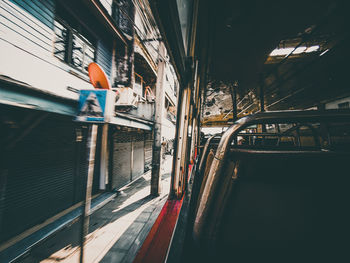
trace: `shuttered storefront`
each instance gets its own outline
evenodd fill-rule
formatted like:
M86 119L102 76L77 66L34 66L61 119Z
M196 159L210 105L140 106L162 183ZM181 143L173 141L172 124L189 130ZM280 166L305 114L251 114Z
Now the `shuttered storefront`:
M113 169L112 178L112 189L119 189L127 184L131 181L131 144L132 134L127 132L116 130L113 135L113 161L112 165Z
M87 128L80 127L72 121L72 117L64 117L52 114L41 122L22 139L8 154L8 161L7 168L8 172L3 205L4 208L2 222L0 230L0 241L4 241L45 220L77 203L83 199L85 192L85 187L87 171L87 150L86 146L87 136ZM15 112L23 114L22 119L26 119L29 111L13 108L8 114ZM98 190L98 179L99 173L95 174L93 191L95 194ZM5 133L10 134L14 132L12 128L8 128Z
M145 135L144 131L139 131L131 129L127 130L115 129L113 135L113 141L112 176L112 189L119 189L132 181L140 177L145 171L145 165L146 157L150 158L145 155ZM152 151L150 151L150 155L152 155Z
M133 133L132 148L133 150L132 154L133 158L132 175L132 180L134 180L141 176L144 172L144 158L145 160L144 151L144 133L142 132L137 132Z
M152 152L153 142L152 133L150 132L145 132L145 167L145 171L147 171L151 169L152 163Z

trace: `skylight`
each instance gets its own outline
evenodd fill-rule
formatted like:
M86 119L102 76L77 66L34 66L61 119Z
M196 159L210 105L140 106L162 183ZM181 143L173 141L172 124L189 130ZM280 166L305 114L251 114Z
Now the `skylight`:
M314 52L319 50L320 46L319 45L315 45L313 46L308 47L304 46L301 46L295 49L295 47L281 48L280 49L278 48L274 49L270 54L270 56L278 56L289 55L290 53L294 54L309 53Z

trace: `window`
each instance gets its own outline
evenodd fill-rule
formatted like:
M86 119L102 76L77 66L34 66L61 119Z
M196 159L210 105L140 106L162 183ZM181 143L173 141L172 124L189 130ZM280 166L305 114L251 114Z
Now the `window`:
M338 104L338 108L341 109L349 109L350 107L349 103L350 104L349 102L345 102L343 103Z
M61 7L57 6L56 14L56 18L54 24L55 39L54 44L54 56L61 60L86 73L88 65L95 60L95 51L96 53L95 43L96 41L78 21L65 10Z
M305 47L307 46L302 46L295 48L296 47L278 48L274 49L270 54L270 56L285 56L291 54L297 55L298 54L305 53L309 53L318 51L320 48L320 46L318 45L312 45L314 46Z

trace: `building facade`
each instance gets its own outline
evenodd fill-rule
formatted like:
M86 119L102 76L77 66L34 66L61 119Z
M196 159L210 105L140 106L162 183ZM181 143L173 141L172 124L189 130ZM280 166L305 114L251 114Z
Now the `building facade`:
M0 169L0 251L6 248L8 242L50 218L78 204L84 199L88 164L87 142L88 124L75 121L80 89L94 89L90 82L87 67L92 62L96 62L105 72L117 97L115 104L115 113L110 122L99 125L96 146L92 195L96 196L104 191L118 190L151 169L154 115L155 85L157 79L158 45L160 39L153 41L147 41L158 34L158 30L146 1L116 0L81 0L69 1L51 0L47 1L35 0L2 0L0 4L0 80L1 152L3 156ZM171 114L170 121L166 124L169 129L174 129L177 81L171 64L167 62L165 91L168 102L163 106L169 110L166 115Z

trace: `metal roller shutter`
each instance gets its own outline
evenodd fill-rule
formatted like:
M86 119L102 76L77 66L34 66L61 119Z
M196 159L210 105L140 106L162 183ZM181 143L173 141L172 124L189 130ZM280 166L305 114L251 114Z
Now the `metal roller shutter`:
M133 159L132 178L133 181L143 174L145 169L144 160L145 159L144 152L144 133L142 132L140 133L134 133L132 142L133 154L132 153Z
M2 241L6 240L41 222L63 210L71 206L82 199L84 192L83 188L86 178L86 170L87 166L86 155L86 133L83 132L83 138L81 142L76 144L75 124L67 117L53 116L43 121L33 130L12 150L9 167L6 187L4 207L4 214L1 237ZM79 165L77 165L76 156L80 157Z
M114 147L113 154L113 165L112 188L115 189L119 189L127 184L131 181L131 147L132 133L127 132L123 131L116 131L113 136Z
M74 203L84 200L85 196L86 186L88 167L88 162L87 160L88 156L87 141L88 131L88 127L77 127L76 130L78 137L81 135L81 140L76 140L75 145L75 155L76 161L74 173L75 180L74 181Z
M76 161L75 170L74 174L76 178L75 177L74 194L75 192L74 199L74 203L84 200L86 191L86 184L88 168L88 151L87 146L88 126L82 127L77 127L82 136L80 141L75 142L75 155ZM99 192L100 163L100 157L102 137L102 130L99 126L96 144L95 161L93 182L92 189L92 195L93 195Z

